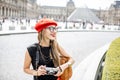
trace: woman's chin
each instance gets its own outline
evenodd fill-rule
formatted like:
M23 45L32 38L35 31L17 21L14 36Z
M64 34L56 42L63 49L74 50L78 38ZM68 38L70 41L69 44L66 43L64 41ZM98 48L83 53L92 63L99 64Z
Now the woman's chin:
M55 40L55 38L50 38L50 40Z

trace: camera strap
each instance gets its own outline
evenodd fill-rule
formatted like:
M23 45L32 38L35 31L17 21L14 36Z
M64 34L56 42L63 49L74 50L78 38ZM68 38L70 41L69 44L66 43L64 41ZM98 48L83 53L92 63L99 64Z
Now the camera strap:
M36 45L37 49L36 54L35 65L35 69L37 72L38 68L39 58L39 46L38 48L39 45L38 44ZM38 76L35 76L35 80L38 80Z

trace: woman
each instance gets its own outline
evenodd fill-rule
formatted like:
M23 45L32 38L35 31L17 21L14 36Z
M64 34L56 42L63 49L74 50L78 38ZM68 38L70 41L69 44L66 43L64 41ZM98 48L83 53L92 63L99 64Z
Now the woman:
M39 41L38 43L28 47L25 55L24 66L24 72L25 72L34 76L34 80L57 80L58 76L59 76L63 73L65 69L72 65L74 62L74 60L67 54L63 48L59 45L58 44L56 40L57 26L57 22L54 22L56 21L49 19L45 18L38 21L38 22L35 26L35 28L38 33L38 41ZM60 57L59 57L60 55L64 56L69 57L69 61L61 65L60 64ZM59 71L56 74L50 75L47 73L47 67L53 68L57 70ZM38 57L37 52L36 53L37 49L39 52L39 60L37 68L36 66L36 57ZM30 69L30 66L32 63L33 69Z

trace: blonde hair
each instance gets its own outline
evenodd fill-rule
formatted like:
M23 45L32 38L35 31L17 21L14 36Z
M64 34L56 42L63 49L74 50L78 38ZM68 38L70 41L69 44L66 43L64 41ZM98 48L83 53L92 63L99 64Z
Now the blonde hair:
M50 39L50 43L51 49L50 56L53 60L53 64L54 62L55 67L60 66L60 60L59 56L58 45L57 41L51 40ZM38 33L38 39L39 43L40 43L42 39L44 34L43 35L42 31Z

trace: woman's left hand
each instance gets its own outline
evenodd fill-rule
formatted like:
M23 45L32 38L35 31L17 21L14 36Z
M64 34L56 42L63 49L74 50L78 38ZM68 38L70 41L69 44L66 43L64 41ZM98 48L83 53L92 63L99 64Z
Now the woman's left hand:
M61 67L57 67L58 71L58 73L54 76L58 76L62 75L62 74L64 71L68 66L68 64L66 63L61 65L59 66ZM60 70L60 68L61 68L61 69Z
M53 75L56 76L60 76L64 71L62 69L62 71L58 68L60 67L57 67L58 71L57 74Z

